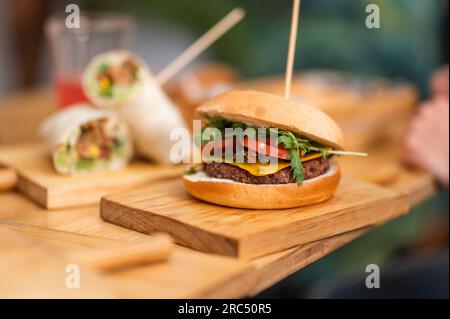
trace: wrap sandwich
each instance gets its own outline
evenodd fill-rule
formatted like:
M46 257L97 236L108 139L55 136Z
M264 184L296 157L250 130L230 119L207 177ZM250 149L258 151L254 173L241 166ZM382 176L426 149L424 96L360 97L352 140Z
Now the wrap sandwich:
M113 170L125 167L128 163L132 155L132 144L129 131L125 123L120 120L117 115L109 111L94 108L85 104L78 104L51 115L41 126L41 133L47 143L52 156L53 165L58 174L73 175L105 170Z
M146 65L138 57L127 51L118 50L104 53L97 56L88 65L83 76L83 88L86 95L96 106L112 110L118 114L128 125L131 131L137 154L145 158L164 164L171 163L170 151L175 142L170 140L170 135L173 130L179 128L187 128L179 110L164 93Z

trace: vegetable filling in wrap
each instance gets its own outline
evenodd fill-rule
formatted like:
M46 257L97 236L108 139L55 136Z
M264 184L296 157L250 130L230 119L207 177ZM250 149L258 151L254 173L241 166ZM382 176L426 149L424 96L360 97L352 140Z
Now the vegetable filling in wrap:
M170 164L178 161L170 158L172 146L177 142L170 139L171 134L175 129L183 128L187 130L186 125L179 110L165 94L144 63L136 56L130 52L119 50L113 50L94 57L87 67L83 75L83 90L94 105L116 112L126 123L130 129L137 154L141 157L151 160L157 163Z
M61 111L52 116L43 124L42 132L48 143L52 152L53 162L56 172L63 174L76 174L86 172L117 169L125 166L129 160L131 155L131 143L127 127L112 113L87 106L77 106Z
M149 70L138 58L125 51L114 51L111 53L102 54L93 59L86 69L83 81L84 89L89 98L97 105L103 107L112 107L124 104L131 101L134 96L138 94L149 78Z

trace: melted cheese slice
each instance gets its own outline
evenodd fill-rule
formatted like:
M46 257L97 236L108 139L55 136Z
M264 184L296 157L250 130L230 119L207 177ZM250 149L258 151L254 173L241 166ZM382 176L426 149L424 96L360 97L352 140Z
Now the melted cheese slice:
M309 154L301 158L301 162L305 162L313 159L320 158L322 155L319 153L312 153L310 154Z
M282 169L290 166L290 162L281 162L276 164L272 165L269 163L261 164L263 163L228 163L231 165L236 166L240 168L245 170L254 176L263 176L273 174L277 172Z
M263 163L265 164L259 163L227 163L233 165L245 170L254 176L264 176L276 173L280 170L290 166L290 162L278 162L277 164ZM301 161L304 162L321 157L321 153L314 153L301 158Z

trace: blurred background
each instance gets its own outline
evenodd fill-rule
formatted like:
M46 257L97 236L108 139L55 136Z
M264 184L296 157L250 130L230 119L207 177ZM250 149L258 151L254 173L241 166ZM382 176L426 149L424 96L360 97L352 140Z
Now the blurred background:
M161 69L234 7L241 6L247 10L246 18L197 59L183 74L194 72L197 76L211 64L215 64L211 77L240 86L265 86L260 81L275 78L284 72L290 21L291 2L267 0L222 0L114 1L98 0L84 1L16 0L0 1L0 99L38 87L51 87L53 70L52 53L44 31L44 22L54 13L63 13L67 4L76 2L82 10L106 11L134 16L135 22L132 49L146 60L153 72ZM370 133L371 139L363 138L365 133L354 129L353 124L360 121L353 109L345 113L329 111L350 134L355 149L365 150L375 141L384 148L397 148L421 100L431 99L430 81L435 71L441 66L448 63L448 0L399 0L393 1L371 0L303 0L302 5L295 68L300 75L312 70L344 71L350 78L339 78L341 82L350 83L356 78L371 79L362 81L369 85L357 87L365 92L357 103L373 102L369 113L361 113L373 122L378 118L382 124L373 127ZM373 230L341 249L289 277L259 297L393 297L417 296L448 297L448 188L440 187L435 196L414 208L410 214ZM365 289L364 282L366 264L376 263L386 270L385 288L376 292ZM183 93L184 78L181 74L166 89L173 99L183 105L189 114L200 99L193 101ZM365 28L366 6L371 3L379 4L381 11L381 29ZM389 131L393 120L396 134L381 137L380 133ZM379 167L372 163L363 169L369 173ZM378 99L373 98L381 89L385 94ZM402 93L393 90L404 84ZM390 110L374 112L388 105ZM448 108L448 80L446 103ZM385 79L379 83L372 79ZM399 94L398 101L392 99ZM446 149L448 166L448 144ZM22 141L22 135L15 140Z
M290 1L252 0L220 0L120 1L91 0L87 1L18 0L13 1L2 1L0 5L0 67L4 75L0 80L0 93L4 94L27 87L50 83L50 57L43 30L44 20L53 13L63 13L67 4L76 2L82 10L104 10L130 14L136 17L138 26L135 47L136 52L144 57L153 70L161 69L194 40L238 4L249 12L245 20L227 34L204 54L199 61L211 59L230 64L246 77L251 77L284 72L290 17ZM379 75L410 80L419 86L422 94L426 94L426 83L433 70L448 60L448 1L442 0L423 1L417 0L399 0L394 2L370 0L355 1L339 0L321 0L317 1L303 1L296 64L296 68L300 70L311 68L336 68L369 75ZM368 29L363 26L367 14L364 9L371 3L379 4L382 12L380 29Z

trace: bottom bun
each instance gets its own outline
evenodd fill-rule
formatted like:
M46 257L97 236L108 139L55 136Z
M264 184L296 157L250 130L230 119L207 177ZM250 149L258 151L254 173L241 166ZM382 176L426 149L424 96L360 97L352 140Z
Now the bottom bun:
M340 170L338 165L335 161L330 161L330 167L327 173L305 181L301 186L296 183L284 184L266 184L262 185L241 183L230 180L214 178L208 177L203 170L191 175L183 175L183 181L187 190L192 196L205 201L220 205L238 208L255 209L280 209L298 207L322 202L331 198L335 192L340 180Z

